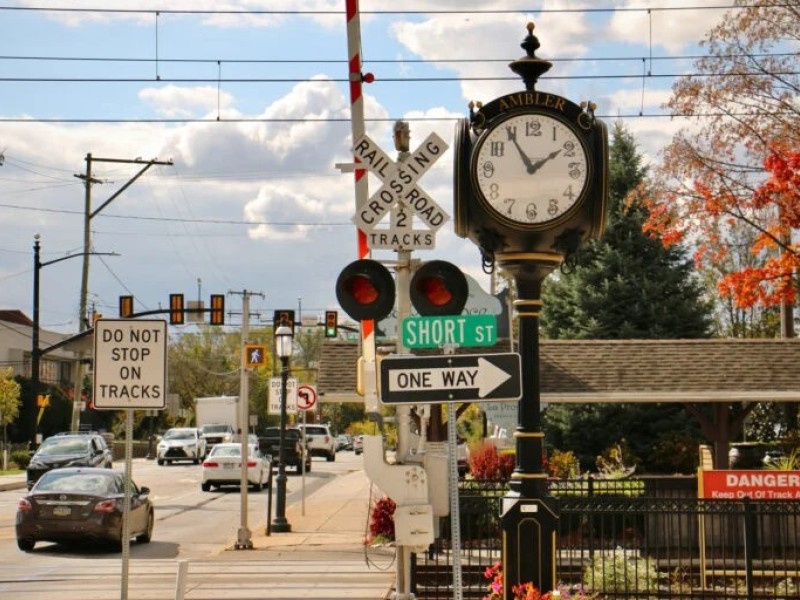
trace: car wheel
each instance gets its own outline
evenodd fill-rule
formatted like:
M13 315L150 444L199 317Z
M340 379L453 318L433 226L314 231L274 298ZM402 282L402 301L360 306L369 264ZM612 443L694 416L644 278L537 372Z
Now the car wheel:
M17 541L18 548L22 551L29 552L33 550L35 545L35 540L32 538L18 538Z
M154 526L154 514L151 510L148 515L148 520L145 532L144 532L135 538L137 542L145 544L150 542L152 538L152 534Z
M200 459L199 458L195 458L194 460L193 458L193 464L198 465L200 463Z
M202 491L207 492L209 492L211 489L211 483L209 482L203 482L202 484L201 482L201 487Z
M160 466L164 465L164 460L162 459L157 459L157 464Z
M327 455L326 460L327 458L327 462L334 462L336 458L336 454L335 451Z

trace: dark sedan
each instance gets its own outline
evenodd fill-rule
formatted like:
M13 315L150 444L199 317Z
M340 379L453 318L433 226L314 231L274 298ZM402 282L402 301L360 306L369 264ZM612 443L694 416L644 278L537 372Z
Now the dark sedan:
M42 474L52 469L63 467L96 467L107 468L112 466L112 455L102 436L96 433L62 433L47 438L40 446L32 457L27 469L27 486L29 490Z
M122 546L123 526L124 474L112 469L90 468L62 468L44 473L31 491L19 501L16 519L16 536L19 549L27 552L32 550L38 541L63 542L83 541L108 543L118 550ZM130 535L143 544L151 541L154 522L154 509L148 497L150 490L146 487L139 488L131 481L132 490L130 506Z

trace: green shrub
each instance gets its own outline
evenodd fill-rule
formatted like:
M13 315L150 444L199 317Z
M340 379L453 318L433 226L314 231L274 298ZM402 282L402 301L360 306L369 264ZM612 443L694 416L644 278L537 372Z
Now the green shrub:
M591 565L587 566L584 575L584 582L589 590L600 593L618 592L631 593L656 592L658 584L658 575L654 560L633 555L634 551L617 548L611 557L604 555L596 555Z
M547 462L547 469L550 476L559 479L577 479L580 475L580 469L579 460L575 454L571 451L562 452L558 450L554 450Z
M26 469L30 461L31 457L30 453L26 450L16 450L11 453L10 457L11 461L21 469Z

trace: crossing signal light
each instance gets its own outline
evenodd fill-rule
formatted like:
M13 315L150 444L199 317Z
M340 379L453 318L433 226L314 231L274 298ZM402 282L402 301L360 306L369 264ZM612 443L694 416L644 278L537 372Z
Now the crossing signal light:
M119 316L122 318L130 318L133 314L133 300L134 298L131 294L126 296L119 296Z
M184 324L184 298L183 294L170 294L170 324L175 325L180 325Z
M336 283L336 293L339 304L350 317L357 321L370 320L382 320L392 311L395 301L395 285L393 275L380 263L371 259L360 259L349 264L341 272Z
M440 316L461 314L468 298L468 284L465 276L461 270L450 262L435 260L424 263L413 275L410 284L410 297L413 305L421 316Z
M325 338L336 338L338 329L338 315L337 311L325 311Z
M212 294L210 298L210 324L215 325L224 325L225 296L221 294Z

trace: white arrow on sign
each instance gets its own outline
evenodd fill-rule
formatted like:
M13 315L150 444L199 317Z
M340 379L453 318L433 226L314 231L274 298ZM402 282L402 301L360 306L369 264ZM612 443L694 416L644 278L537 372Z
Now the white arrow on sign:
M358 207L353 221L362 231L371 232L398 201L402 201L423 221L433 230L437 230L450 218L447 213L415 183L449 147L436 133L431 133L405 161L395 163L365 133L353 145L353 152L369 170L384 182L383 186L369 198L365 205Z
M478 358L476 367L432 368L400 369L391 371L389 377L389 392L410 391L424 391L462 389L466 390L477 389L479 398L484 398L510 378L511 375L483 358Z

